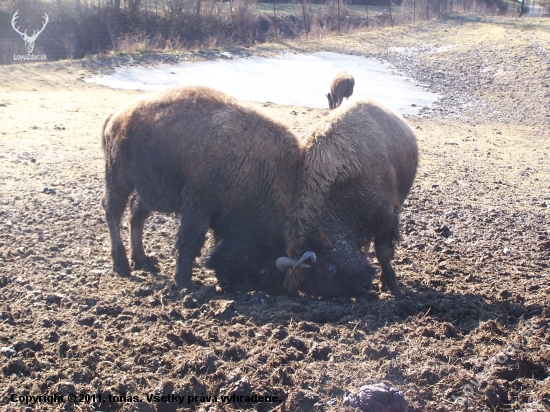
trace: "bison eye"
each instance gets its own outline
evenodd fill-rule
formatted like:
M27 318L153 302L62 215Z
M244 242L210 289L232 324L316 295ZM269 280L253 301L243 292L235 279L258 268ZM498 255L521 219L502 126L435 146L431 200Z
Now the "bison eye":
M331 282L337 272L336 266L331 264L327 264L326 267L326 274Z
M258 273L259 277L262 278L266 278L268 276L269 272L267 269L261 269Z

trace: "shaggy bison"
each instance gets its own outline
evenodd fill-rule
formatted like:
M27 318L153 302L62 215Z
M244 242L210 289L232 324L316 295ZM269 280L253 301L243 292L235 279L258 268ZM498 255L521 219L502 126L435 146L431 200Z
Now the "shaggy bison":
M390 262L394 252L394 242L399 239L398 218L401 207L412 185L416 172L418 157L416 138L411 129L402 118L372 101L363 100L334 111L322 125L317 128L305 143L303 169L295 213L287 228L287 256L277 260L278 269L287 271L284 281L284 288L290 292L302 291L309 294L328 297L360 295L369 291L375 272L365 257L370 242L374 239L376 255L382 269L381 284L393 293L399 293L396 276ZM313 268L298 267L305 262L311 262Z
M339 72L334 78L331 83L330 92L326 96L328 100L329 106L330 109L334 109L340 106L344 98L349 98L353 94L353 90L355 82L353 76L345 72Z
M276 258L285 251L284 227L296 190L301 162L301 152L298 139L289 129L250 106L218 91L202 87L177 87L145 96L121 108L109 116L104 125L102 139L105 158L106 186L103 204L109 229L114 270L122 275L130 274L130 266L120 234L121 219L130 197L130 249L135 268L155 270L156 262L145 254L142 239L144 223L151 212L178 213L181 221L177 237L177 258L174 281L179 288L185 286L191 279L193 262L200 254L207 231L211 228L218 243L205 265L215 270L221 287L230 289L234 284L242 287L270 289L262 282L273 280Z

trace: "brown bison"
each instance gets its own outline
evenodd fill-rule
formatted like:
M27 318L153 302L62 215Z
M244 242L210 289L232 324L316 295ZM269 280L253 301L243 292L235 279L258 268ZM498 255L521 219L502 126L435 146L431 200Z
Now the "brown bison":
M340 106L344 98L349 98L353 94L353 90L355 82L353 76L345 72L339 72L334 78L331 83L330 92L326 96L328 100L329 106L330 109L334 109Z
M284 226L294 199L301 163L301 151L298 138L286 127L250 106L218 91L203 87L177 87L148 95L128 104L109 116L104 125L102 140L105 157L106 190L102 201L109 229L114 270L121 275L130 274L130 266L120 234L121 219L130 197L130 250L135 268L155 270L156 262L145 254L142 239L144 223L151 212L178 213L181 221L177 237L177 258L174 281L178 287L185 286L191 280L193 262L200 254L207 231L211 228L218 243L205 265L215 270L221 287L230 289L235 285L266 289L262 282L273 280L276 258L285 251Z
M374 238L376 255L382 269L381 284L393 293L398 293L398 286L395 273L390 263L394 253L394 242L399 239L398 220L401 207L413 183L418 161L418 153L415 135L402 118L372 101L362 100L334 111L322 125L317 128L305 143L303 169L295 214L287 227L287 257L280 258L277 262L278 269L287 271L284 281L284 288L290 292L302 291L308 294L327 297L362 295L370 290L375 271L365 257L370 243ZM312 262L311 270L298 266L306 261Z

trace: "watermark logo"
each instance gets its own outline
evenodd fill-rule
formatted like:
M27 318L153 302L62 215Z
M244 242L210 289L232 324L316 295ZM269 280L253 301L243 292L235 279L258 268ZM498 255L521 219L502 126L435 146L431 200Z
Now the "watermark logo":
M14 14L11 22L14 30L19 34L25 42L25 47L28 55L14 55L14 60L46 60L46 55L36 55L32 54L35 45L35 41L45 28L49 20L48 14L44 13L44 20L42 28L38 30L33 30L33 34L29 36L27 33L27 29L23 32L19 31L20 26L15 27L17 23L16 21L19 17L18 13L18 9Z

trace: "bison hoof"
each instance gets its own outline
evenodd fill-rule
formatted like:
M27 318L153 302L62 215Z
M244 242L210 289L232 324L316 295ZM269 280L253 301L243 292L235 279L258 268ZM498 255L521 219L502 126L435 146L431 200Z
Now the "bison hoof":
M388 283L383 282L382 285L382 290L387 291L389 291L393 296L397 296L400 295L399 287L398 286L397 282L386 282Z
M145 256L144 258L138 259L132 259L133 263L133 268L137 270L142 270L155 273L159 272L158 264L158 260L154 257L149 257Z
M392 295L396 296L400 294L397 279L395 272L389 263L384 263L386 264L382 264L382 274L380 279L381 283L382 290L389 290Z
M177 273L174 277L174 284L177 290L178 289L183 289L189 286L190 282L190 278L181 276L178 276Z
M119 264L115 264L113 267L113 272L123 277L129 277L131 273L131 269L128 263L126 262L127 263Z

